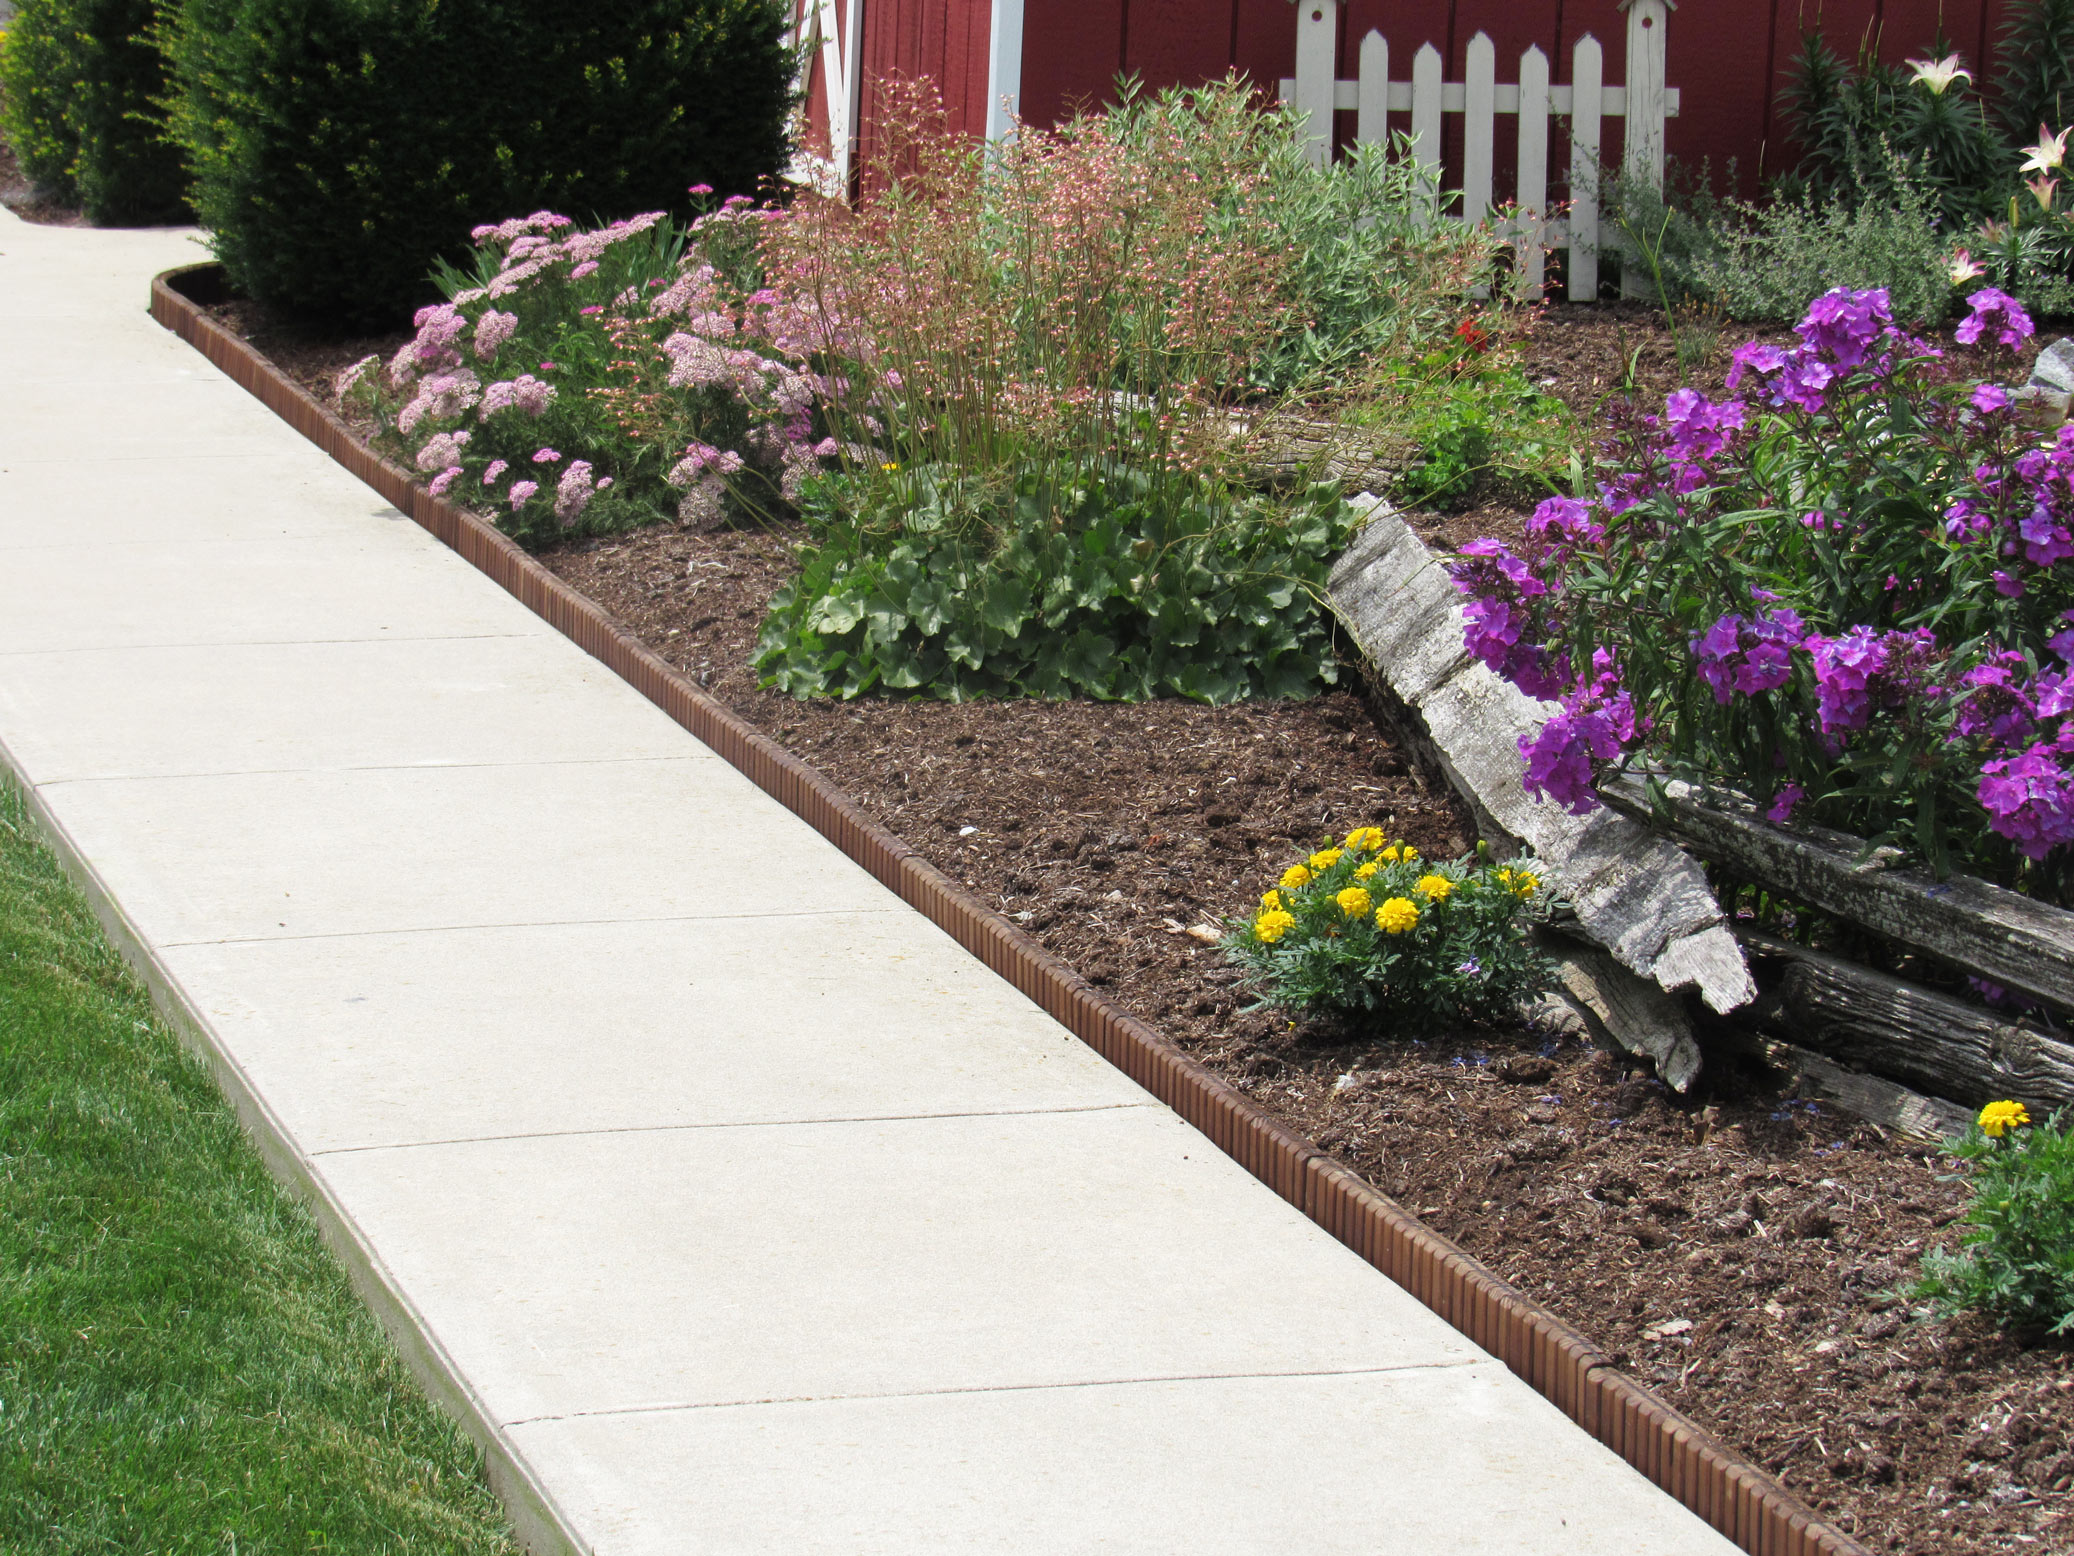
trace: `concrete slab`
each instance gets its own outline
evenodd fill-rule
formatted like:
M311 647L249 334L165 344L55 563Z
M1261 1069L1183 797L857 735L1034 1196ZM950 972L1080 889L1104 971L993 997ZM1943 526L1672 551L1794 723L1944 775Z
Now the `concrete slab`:
M373 767L506 764L547 760L621 760L685 755L682 729L614 675L558 634L525 636L119 649L0 655L0 715L26 731L14 752L35 781Z
M1158 1556L1439 1556L1729 1556L1733 1548L1489 1362L1474 1366L1329 1376L1192 1379L1126 1385L774 1403L730 1409L599 1415L524 1423L510 1435L565 1491L572 1513L595 1534L597 1556L766 1556L1023 1556L1038 1551Z
M497 925L826 913L887 907L898 900L736 771L688 739L682 759L463 768L423 768L83 782L45 786L62 801L68 828L148 935L162 945Z
M219 375L175 379L81 376L0 387L0 465L41 463L85 467L104 460L152 460L174 456L261 455L281 449L283 435L295 435L248 393Z
M844 1396L1220 1375L1464 1364L1483 1353L1317 1227L1301 1219L1167 1110L1139 1109L643 1131L324 1154L318 1169L410 1291L427 1323L504 1423L551 1415Z
M357 539L387 529L417 530L415 524L360 483L346 479L328 462L312 466L306 445L285 445L264 457L119 460L78 467L38 462L0 466L0 551L85 546L207 544L297 538Z
M471 930L175 947L166 960L237 1055L245 1074L310 1151L583 1131L1144 1105L1148 1096L1001 980L972 978L970 958L956 944L898 904L859 912Z
M170 383L203 379L213 374L206 363L198 365L192 348L156 323L144 309L132 307L75 317L11 316L0 306L0 358L10 362L10 387L93 382L108 384Z
M244 540L211 545L174 541L94 548L26 547L12 552L0 576L0 654L212 643L287 643L439 637L546 634L552 629L415 526L372 524L363 535ZM219 479L238 479L227 464Z

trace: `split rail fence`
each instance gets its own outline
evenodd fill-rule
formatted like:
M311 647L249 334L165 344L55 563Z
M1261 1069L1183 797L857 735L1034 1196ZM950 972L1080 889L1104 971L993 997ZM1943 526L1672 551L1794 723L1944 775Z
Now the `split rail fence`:
M1391 115L1406 115L1411 157L1426 169L1437 201L1440 183L1442 114L1464 116L1460 218L1477 222L1492 210L1497 115L1517 118L1517 178L1511 231L1529 292L1540 294L1546 249L1568 246L1567 293L1572 302L1594 300L1599 286L1600 223L1599 190L1605 119L1623 120L1622 168L1626 177L1662 189L1665 120L1678 113L1680 90L1665 85L1666 0L1631 0L1628 9L1624 84L1605 83L1603 46L1588 33L1573 46L1570 83L1552 85L1549 58L1537 45L1523 52L1514 84L1496 81L1496 45L1481 31L1466 45L1463 82L1444 82L1441 52L1429 41L1413 55L1410 80L1390 81L1390 45L1372 29L1360 44L1356 79L1335 79L1339 0L1300 0L1297 23L1296 76L1280 82L1282 100L1310 116L1312 156L1321 166L1331 153L1333 113L1353 110L1357 144L1388 140ZM1550 118L1569 120L1569 199L1566 217L1553 217L1548 195ZM1627 274L1623 288L1634 295L1642 278Z

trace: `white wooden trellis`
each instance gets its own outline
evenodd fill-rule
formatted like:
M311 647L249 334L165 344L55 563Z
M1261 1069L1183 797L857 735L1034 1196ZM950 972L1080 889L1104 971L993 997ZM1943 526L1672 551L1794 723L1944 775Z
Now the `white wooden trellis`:
M804 43L795 90L805 99L815 61L820 63L824 85L825 124L829 153L825 157L802 148L795 153L789 178L838 197L847 196L861 104L861 43L862 0L796 0L794 28L788 32L787 44Z
M1524 51L1516 83L1497 83L1495 45L1479 31L1466 46L1463 82L1444 82L1442 55L1429 41L1414 54L1410 81L1389 80L1390 45L1372 29L1360 44L1357 79L1335 80L1339 0L1299 0L1295 77L1281 81L1281 98L1310 117L1312 157L1321 165L1329 154L1333 111L1354 110L1358 143L1386 140L1390 114L1407 115L1412 157L1427 171L1437 197L1442 114L1464 115L1462 218L1478 221L1492 209L1496 114L1517 116L1518 154L1516 236L1529 292L1541 291L1544 247L1567 243L1570 300L1591 301L1598 291L1599 225L1598 187L1603 119L1623 119L1622 165L1626 175L1661 190L1664 165L1664 120L1678 113L1680 92L1665 83L1665 27L1674 0L1622 0L1627 13L1625 85L1606 85L1602 46L1588 33L1573 48L1570 84L1552 85L1547 55L1536 45ZM1570 207L1566 223L1549 220L1547 193L1549 117L1570 119ZM1645 278L1625 273L1622 290L1636 296Z

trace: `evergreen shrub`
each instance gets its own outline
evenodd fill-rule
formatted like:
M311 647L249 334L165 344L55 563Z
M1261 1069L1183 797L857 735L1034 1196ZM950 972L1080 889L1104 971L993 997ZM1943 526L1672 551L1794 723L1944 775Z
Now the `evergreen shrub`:
M97 224L145 224L186 219L187 176L178 148L167 138L157 102L164 92L163 61L154 40L161 17L160 0L20 0L0 61L0 127L30 181L51 198L80 205Z
M194 166L196 206L232 284L255 299L335 328L392 325L438 293L430 278L438 261L466 258L470 228L544 207L607 220L653 209L689 213L692 184L746 192L776 173L786 158L793 65L781 0L629 0L607 7L571 7L556 0L185 0L167 44L173 79L171 126Z

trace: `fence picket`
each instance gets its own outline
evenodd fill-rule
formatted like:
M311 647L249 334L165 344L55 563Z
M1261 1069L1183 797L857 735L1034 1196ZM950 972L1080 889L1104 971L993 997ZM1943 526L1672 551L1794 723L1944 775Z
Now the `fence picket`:
M1573 51L1571 105L1571 200L1569 223L1568 295L1571 301L1595 301L1598 289L1598 208L1603 70L1602 49L1596 39L1587 33L1579 39Z
M1299 0L1294 107L1308 117L1309 153L1314 164L1323 167L1331 154L1335 89L1338 0Z
M1387 116L1389 93L1388 67L1389 53L1387 42L1378 31L1371 29L1363 39L1359 52L1359 74L1357 80L1357 141L1361 143L1385 142L1387 138Z
M1429 195L1437 198L1441 168L1441 119L1443 108L1443 61L1437 49L1430 42L1421 46L1413 60L1411 104L1411 157L1428 173Z
M1521 231L1517 240L1519 265L1528 295L1539 296L1542 287L1545 254L1549 92L1549 61L1538 46L1530 46L1520 58L1519 72L1518 139L1516 200Z
M1480 221L1488 210L1492 194L1495 128L1495 45L1486 33L1479 31L1471 38L1465 53L1464 85L1465 89L1462 195L1462 218L1470 223Z

